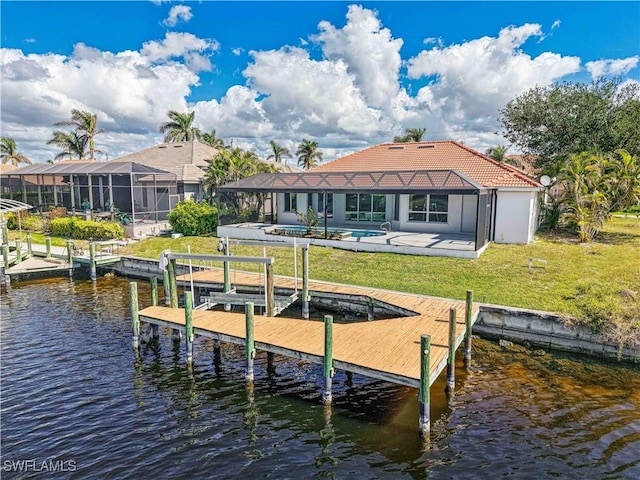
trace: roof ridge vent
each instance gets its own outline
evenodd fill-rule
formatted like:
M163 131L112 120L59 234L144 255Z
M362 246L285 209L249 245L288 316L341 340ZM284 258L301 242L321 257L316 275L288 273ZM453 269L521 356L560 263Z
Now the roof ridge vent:
M388 149L398 150L406 148L403 146L389 146Z
M419 145L418 148L421 149L431 148L435 148L435 145L433 144L428 144L424 145Z

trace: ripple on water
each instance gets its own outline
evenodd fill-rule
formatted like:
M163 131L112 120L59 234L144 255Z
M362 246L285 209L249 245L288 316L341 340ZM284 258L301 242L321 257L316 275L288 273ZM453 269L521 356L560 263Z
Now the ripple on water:
M160 478L216 476L222 478L393 478L492 478L502 475L518 478L640 478L640 372L556 355L532 355L526 351L510 351L488 342L475 342L473 368L466 374L461 368L456 394L447 405L442 378L432 387L432 439L427 450L418 436L416 390L337 372L334 382L334 407L328 411L320 403L322 367L276 356L276 371L268 374L266 354L257 352L255 388L245 388L243 348L223 344L221 367L213 364L210 340L198 339L193 370L184 366L184 351L173 352L168 333L162 332L159 350L143 347L138 361L131 350L127 279L88 281L48 280L16 285L2 300L1 332L2 416L2 459L74 459L79 468L59 478ZM141 305L148 301L149 288L140 282ZM11 472L3 471L3 478L17 478Z

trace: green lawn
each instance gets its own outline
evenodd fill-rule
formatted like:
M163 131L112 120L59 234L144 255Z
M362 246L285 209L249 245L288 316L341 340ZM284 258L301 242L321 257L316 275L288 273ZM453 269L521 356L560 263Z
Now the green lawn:
M310 250L310 277L315 279L460 299L464 298L467 289L473 290L477 301L571 314L578 313L572 301L576 286L583 280L595 280L640 292L640 218L612 218L595 243L589 245L579 244L575 238L539 235L533 243L525 246L491 244L478 260L412 256L382 253L362 253L312 246ZM179 239L157 238L145 240L121 249L121 253L157 259L162 250L169 248L175 252L186 252L189 245L193 253L217 253L218 239L209 237L184 237ZM267 248L267 255L275 257L274 271L278 275L293 275L293 257L291 248ZM245 247L231 246L233 255L262 255L262 247ZM530 257L548 261L545 267L528 268ZM251 270L252 266L237 264L234 268Z

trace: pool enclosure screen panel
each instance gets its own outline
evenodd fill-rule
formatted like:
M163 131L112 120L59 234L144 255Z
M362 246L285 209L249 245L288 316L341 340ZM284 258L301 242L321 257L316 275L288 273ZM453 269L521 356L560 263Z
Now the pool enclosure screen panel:
M476 244L475 249L478 250L486 245L490 240L491 223L492 219L491 196L488 192L484 194L478 195L477 212L476 237Z

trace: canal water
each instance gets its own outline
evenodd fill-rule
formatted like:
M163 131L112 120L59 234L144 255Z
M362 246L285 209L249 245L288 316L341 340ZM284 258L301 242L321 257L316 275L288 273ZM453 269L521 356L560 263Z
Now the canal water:
M162 333L159 348L142 347L138 359L132 350L128 298L129 280L113 277L92 281L59 279L14 284L8 293L2 293L1 346L1 478L146 479L192 478L289 479L326 478L346 479L531 478L595 479L606 478L640 479L640 372L635 367L623 367L479 340L475 340L473 365L468 373L459 364L456 394L448 403L441 378L432 388L432 433L430 443L421 442L417 433L417 390L338 372L335 378L335 403L329 410L320 404L322 367L276 357L275 372L267 372L266 354L258 353L255 386L248 390L244 380L242 349L223 344L221 363L213 362L211 343L196 341L194 368L186 369L183 349L174 350L167 332ZM150 304L149 286L140 281L141 307Z

